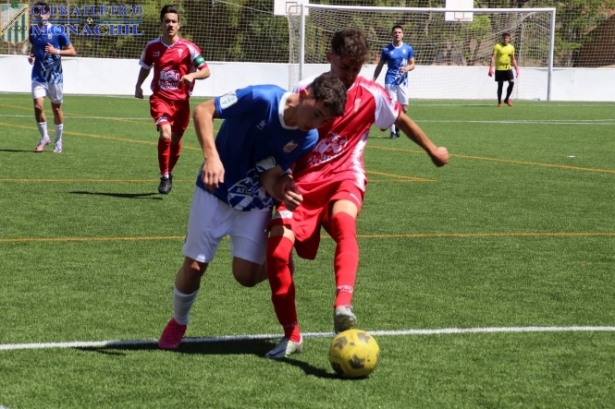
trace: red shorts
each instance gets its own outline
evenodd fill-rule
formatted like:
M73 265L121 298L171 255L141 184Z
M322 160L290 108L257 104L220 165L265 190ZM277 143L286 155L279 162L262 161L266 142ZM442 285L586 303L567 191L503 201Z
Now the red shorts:
M342 200L354 201L360 213L365 192L349 179L325 184L314 183L307 192L300 188L303 198L302 204L293 212L287 211L284 204L279 205L270 225L282 225L292 230L296 238L295 248L299 257L311 260L315 259L319 246L322 225L328 233L332 206L335 201Z
M172 132L181 136L183 135L189 124L190 118L190 105L188 99L182 100L169 100L155 95L151 95L149 100L150 102L150 113L156 124L158 130L161 125L167 124L171 125Z

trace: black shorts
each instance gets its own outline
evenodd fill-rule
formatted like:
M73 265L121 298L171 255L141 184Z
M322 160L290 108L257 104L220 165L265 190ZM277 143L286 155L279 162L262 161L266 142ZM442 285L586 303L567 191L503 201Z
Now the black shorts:
M513 71L512 69L508 70L496 70L495 73L495 80L496 82L505 81L510 81L514 80L514 76Z

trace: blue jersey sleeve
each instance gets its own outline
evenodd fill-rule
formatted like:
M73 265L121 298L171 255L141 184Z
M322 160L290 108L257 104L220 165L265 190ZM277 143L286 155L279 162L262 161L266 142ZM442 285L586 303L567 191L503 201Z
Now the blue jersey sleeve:
M410 60L410 59L415 57L413 47L408 45L408 60Z
M280 158L276 158L277 162L284 171L288 171L291 167L291 166L308 153L315 147L318 140L318 132L315 128L307 132L307 134L305 138L299 145L289 153Z
M70 38L66 32L63 32L58 38L59 48L62 49L65 47L69 46L71 43Z
M387 61L388 59L388 50L386 47L382 49L380 59L382 61Z
M236 118L248 115L254 115L255 111L258 110L258 99L255 99L253 92L253 87L250 86L215 98L214 100L216 111L216 116L223 119L230 118Z

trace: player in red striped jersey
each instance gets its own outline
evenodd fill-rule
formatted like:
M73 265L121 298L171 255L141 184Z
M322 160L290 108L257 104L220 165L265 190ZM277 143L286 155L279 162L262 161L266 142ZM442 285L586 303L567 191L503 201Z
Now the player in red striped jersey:
M143 99L142 85L153 67L154 75L151 83L150 112L159 132L158 151L158 157L161 179L158 189L161 194L168 194L172 187L172 171L180 156L183 135L189 123L191 111L189 101L195 80L208 78L210 74L209 67L202 56L199 47L189 41L179 37L178 32L180 27L178 9L172 5L164 5L161 10L160 15L162 36L149 42L143 51L139 62L141 66L135 90L135 98Z
M334 331L340 332L356 325L357 320L351 308L359 258L359 252L356 234L356 219L361 209L367 180L363 160L363 154L370 128L374 124L384 131L394 124L406 134L411 140L424 149L436 166L440 167L448 163L449 155L446 148L436 146L418 126L402 112L400 104L392 100L384 88L372 81L358 76L362 66L369 58L369 48L363 32L356 30L345 30L334 33L331 43L331 50L326 54L332 70L347 87L347 99L344 116L337 118L331 123L319 128L319 143L294 166L293 175L296 184L304 200L296 210L290 212L283 204L279 205L271 223L267 254L268 273L274 307L278 320L284 329L284 337L278 345L265 356L272 358L282 358L303 350L303 342L298 323L295 301L295 289L290 266L293 245L299 256L308 259L314 259L318 250L321 226L329 233L336 243L334 266L336 285L336 296L334 304ZM298 84L299 89L308 86L310 79Z

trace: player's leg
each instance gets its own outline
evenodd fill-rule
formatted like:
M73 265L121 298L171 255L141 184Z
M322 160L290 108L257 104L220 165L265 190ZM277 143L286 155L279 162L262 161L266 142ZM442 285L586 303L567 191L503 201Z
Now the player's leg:
M406 114L408 110L408 103L409 99L408 86L401 86L401 84L398 88L397 93L397 101L401 104L402 108L402 111ZM396 137L399 138L400 134L400 130L398 127L396 130Z
M176 275L175 284L173 294L173 316L164 328L158 343L159 347L163 349L174 349L178 348L187 329L190 311L196 299L201 279L207 268L208 263L201 263L189 257L185 257L184 261Z
M34 112L35 118L40 136L39 142L34 150L37 152L42 152L46 146L51 142L48 134L47 127L46 117L44 113L44 99L47 94L47 89L46 84L36 82L32 82L32 93Z
M171 127L171 140L169 156L169 177L172 183L172 173L178 161L181 154L182 142L182 137L189 124L190 118L190 107L189 100L175 102L174 106L175 110L173 114L173 123Z
M201 280L207 268L208 264L213 259L220 241L230 231L230 214L231 208L211 194L198 187L195 190L191 206L186 237L183 247L183 251L185 258L183 263L176 275L173 296L173 316L163 331L159 343L159 347L165 349L174 349L178 347L186 331L189 320L189 314L200 287Z
M295 287L290 266L295 237L291 229L280 224L273 224L270 229L267 250L267 266L271 291L271 297L275 312L279 322L282 326L284 331L284 337L276 347L267 353L266 357L275 359L286 357L294 353L303 352L303 340L299 328L295 300Z
M55 138L54 143L54 153L62 153L63 149L63 113L62 109L63 97L63 83L57 83L55 84L49 84L49 93L54 119Z
M508 81L508 85L506 93L506 97L504 101L508 106L512 106L512 102L510 101L510 97L512 93L514 85L514 75L512 70L508 70L510 71L507 71L508 76L507 81Z
M323 221L323 226L336 243L336 247L334 259L334 267L336 286L336 296L334 304L334 329L336 333L356 326L357 318L352 312L352 301L359 262L359 249L357 240L356 219L362 206L363 194L353 183L347 182L342 185L333 197L330 212Z
M173 108L171 107L169 102L152 94L150 97L150 113L155 122L159 132L158 147L158 158L160 174L160 183L158 187L159 194L168 194L172 188L170 177L169 167L170 163L170 149L172 134Z
M267 228L271 218L271 209L260 211L256 210L248 212L235 211L230 232L230 238L231 252L233 259L232 269L233 275L237 282L246 287L253 287L259 283L267 279L267 274L266 270L263 266L266 260L267 238Z
M500 70L496 70L495 73L495 81L496 81L498 85L497 89L498 107L502 107L502 96L504 80L505 82L507 79L505 76L505 72Z
M385 84L385 88L389 96L395 101L397 101L398 88L400 88L396 85L392 84ZM394 139L399 136L397 136L397 130L394 124L390 126L390 134L389 139Z

